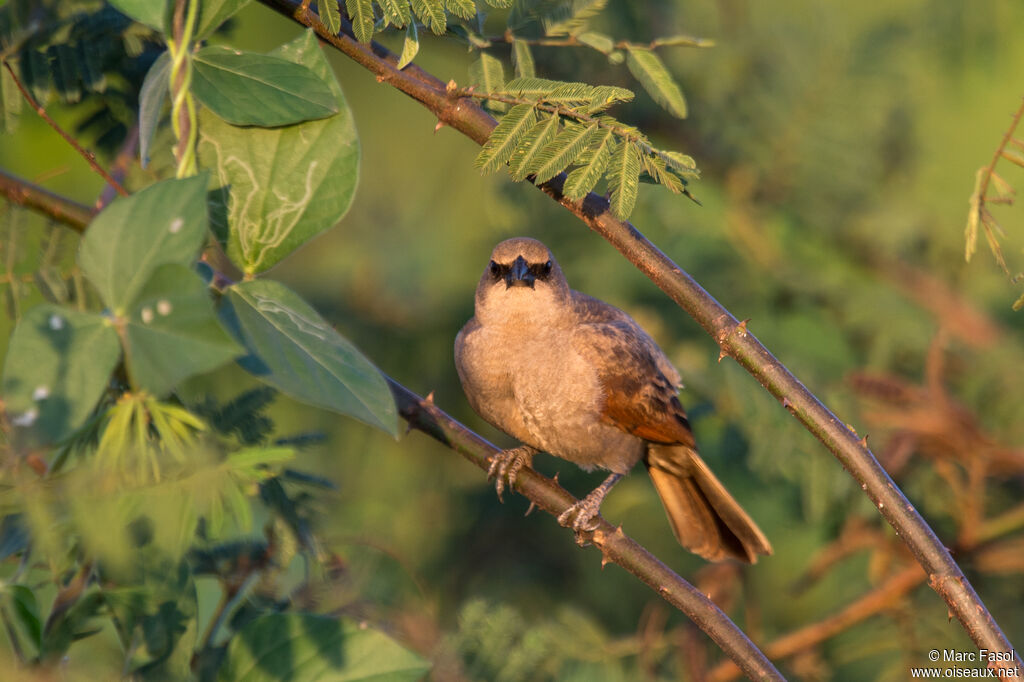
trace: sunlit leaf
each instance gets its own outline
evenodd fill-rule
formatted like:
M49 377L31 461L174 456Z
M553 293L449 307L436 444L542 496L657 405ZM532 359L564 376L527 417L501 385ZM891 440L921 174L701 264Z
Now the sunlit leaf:
M430 663L380 632L345 619L303 613L274 613L261 616L245 625L229 644L219 680L244 680L254 682L289 680L324 680L410 682L421 679L430 668Z
M518 181L523 179L533 171L537 164L538 155L557 135L559 128L559 116L551 115L534 126L519 145L509 163L510 167L510 172L514 180Z
M340 8L337 0L317 0L317 9L322 22L324 23L332 35L337 35L341 29L341 19Z
M445 0L445 6L449 12L463 19L471 19L475 17L476 13L476 6L474 0Z
M120 347L117 334L107 319L95 314L78 312L47 303L30 309L19 322L10 339L3 371L2 396L8 419L19 436L23 435L36 444L50 443L63 439L84 423L108 384L120 356Z
M637 197L640 169L640 153L632 143L624 142L619 145L617 150L610 160L607 174L608 184L611 191L610 202L611 209L615 216L621 219L626 219L631 213Z
M358 41L364 43L369 43L372 38L374 27L374 15L371 0L345 0L346 9L353 29L353 32Z
M436 35L442 35L446 32L447 22L444 6L442 0L411 0L411 4L414 12L419 19Z
M526 135L536 122L535 110L531 104L520 104L512 108L501 120L490 136L475 160L475 166L485 173L496 170L509 160L522 139Z
M584 32L576 35L576 40L581 43L590 47L606 55L612 52L614 48L614 40L606 34L594 32Z
M408 0L377 0L385 16L391 23L400 28L414 23L412 17Z
M611 129L599 129L588 142L587 159L584 164L570 172L563 188L563 194L570 199L577 199L581 198L594 188L604 173L613 153L616 143Z
M567 125L563 131L537 155L534 183L539 184L545 182L564 170L575 161L586 148L590 141L592 134L599 131L596 123L586 126L577 124Z
M681 90L658 55L649 49L629 44L626 59L629 70L640 82L653 99L670 113L680 118L687 118L687 105Z
M269 127L286 125L328 117L339 111L339 104L328 84L303 65L275 56L238 51L220 46L210 46L199 50L193 57L193 75L192 90L201 103L227 122L240 126L251 125Z
M705 48L715 46L715 41L708 39L686 35L674 35L656 38L651 43L651 47L670 46L700 47Z
M237 327L235 331L254 356L242 360L243 366L265 382L298 400L353 416L393 435L397 433L397 413L391 393L382 375L362 353L333 329L319 314L297 295L283 285L269 280L256 280L237 284L229 289L229 298Z
M401 69L413 61L419 50L419 43L418 30L414 21L410 21L406 29L406 33L401 54L396 68Z

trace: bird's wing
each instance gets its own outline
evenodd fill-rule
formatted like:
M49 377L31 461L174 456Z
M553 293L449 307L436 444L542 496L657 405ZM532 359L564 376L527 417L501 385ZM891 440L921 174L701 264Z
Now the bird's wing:
M683 407L677 397L678 374L651 338L625 313L599 300L573 293L578 320L573 333L573 347L595 368L603 394L601 420L626 432L653 443L695 445Z

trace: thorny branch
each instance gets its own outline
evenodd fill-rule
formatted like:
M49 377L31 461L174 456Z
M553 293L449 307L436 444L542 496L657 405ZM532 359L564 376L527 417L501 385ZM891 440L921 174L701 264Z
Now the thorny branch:
M682 269L643 236L631 223L615 218L608 209L608 201L592 193L579 201L565 198L561 192L565 177L564 173L539 187L618 249L629 260L706 329L725 354L732 357L753 376L837 457L846 470L858 481L880 513L896 531L929 576L929 585L943 598L978 648L1009 653L1014 649L939 538L887 474L863 440L821 402L727 310ZM343 23L342 33L333 36L314 14L294 0L260 0L265 5L313 29L324 40L384 81L425 105L441 121L482 145L498 123L473 102L462 100L453 102L445 95L445 83L416 66L397 69L398 56L377 43L363 44L356 41L349 25ZM1024 672L1019 653L1004 666Z

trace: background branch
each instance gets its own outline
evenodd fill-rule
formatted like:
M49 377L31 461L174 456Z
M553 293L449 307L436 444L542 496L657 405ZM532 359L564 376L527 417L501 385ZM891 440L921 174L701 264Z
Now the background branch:
M978 647L1007 653L1013 648L946 548L876 460L864 441L840 420L755 338L740 322L693 279L648 240L633 226L610 215L607 200L592 193L582 200L572 201L561 195L564 174L539 187L616 247L620 252L705 328L721 347L722 355L731 355L831 451L860 484L886 521L893 526L929 576L929 585L941 595ZM260 0L263 4L315 30L320 37L376 75L379 82L390 84L429 108L439 119L482 145L497 123L472 101L450 97L439 80L416 67L397 70L398 57L377 43L360 44L351 36L351 28L345 21L340 35L331 35L317 17L294 0ZM1005 664L1024 671L1019 655L1015 654L1015 662Z
M102 167L98 163L93 153L82 148L74 138L60 127L48 114L21 82L14 70L6 60L3 65L9 73L21 94L36 113L45 121L77 152L84 158L88 165L122 196L126 196L127 192L121 184Z
M11 202L29 208L65 224L81 233L95 213L90 207L55 193L0 169L0 193Z

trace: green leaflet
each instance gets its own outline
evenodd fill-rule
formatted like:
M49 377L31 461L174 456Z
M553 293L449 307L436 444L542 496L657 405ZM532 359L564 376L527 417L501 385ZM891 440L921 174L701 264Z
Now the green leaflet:
M410 21L406 29L406 35L403 44L403 48L396 68L401 69L413 61L419 50L419 43L418 32L415 21Z
M610 160L607 178L611 192L610 201L610 207L615 216L623 220L627 218L633 209L638 193L639 175L641 170L640 153L634 144L623 141Z
M442 35L446 32L447 20L442 0L411 0L413 10L416 15L431 31L437 35Z
M378 0L378 3L388 21L398 27L405 27L413 23L408 0Z
M491 93L501 91L504 84L504 72L502 62L498 59L486 53L481 52L479 59L469 66L469 84L478 86L478 92Z
M279 283L269 280L252 280L234 285L229 290L222 313L235 334L244 342L252 355L239 361L241 365L266 383L303 402L353 416L392 435L397 435L397 415L392 395L384 378L374 365L356 348L336 331L298 295Z
M657 155L653 156L646 154L641 154L641 164L644 172L650 176L652 180L668 189L673 193L678 194L682 193L685 188L685 181L675 173L667 168L665 159Z
M538 185L550 179L562 171L575 161L586 148L594 132L598 131L597 122L587 126L576 124L567 124L566 128L548 145L537 156L534 182Z
M341 30L341 15L338 0L317 0L317 8L321 20L327 27L330 32L335 35Z
M592 86L586 83L572 82L563 82L533 77L517 77L498 89L489 91L497 94L570 107L589 105L591 112L596 108L606 108L612 104L632 100L634 96L631 90L612 86Z
M514 39L512 47L512 57L515 70L515 74L519 77L535 77L535 65L531 51L528 43L519 39Z
M596 32L584 32L576 35L576 40L581 43L590 47L595 50L607 55L614 50L614 40L609 36L605 34Z
M640 82L653 99L670 113L679 118L687 118L687 106L683 94L659 56L650 49L629 45L627 56L627 65L630 71Z
M211 370L242 354L243 349L230 338L218 322L207 287L191 269L177 264L166 264L156 270L130 306L125 322L124 339L126 362L132 383L136 388L142 388L157 396L164 395L189 376Z
M616 146L614 135L610 129L600 129L593 134L589 141L589 146L580 159L587 158L585 164L569 173L563 189L563 194L570 199L580 199L595 187L607 167Z
M485 173L496 170L509 160L522 139L529 131L536 121L536 114L532 104L519 104L512 108L501 120L499 124L492 132L488 140L475 160L475 166Z
M93 220L80 245L78 261L85 275L99 292L105 304L116 314L121 314L158 266L169 263L189 266L193 263L206 236L208 223L206 201L207 173L190 178L166 180L150 186L130 196L116 199Z
M366 43L370 42L372 38L374 26L374 14L371 0L345 0L346 10L351 22L355 36L359 42Z
M192 89L197 98L216 115L235 126L252 125L266 127L288 125L327 117L337 113L340 107L327 83L305 66L279 57L238 51L220 46L213 46L200 49L193 58L194 70Z
M544 120L536 124L524 138L514 153L510 161L510 170L513 180L520 181L524 179L534 170L539 152L543 149L555 138L559 128L559 116L551 115Z
M445 5L449 12L463 19L471 19L475 17L476 13L476 6L474 0L445 0Z

